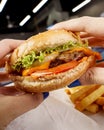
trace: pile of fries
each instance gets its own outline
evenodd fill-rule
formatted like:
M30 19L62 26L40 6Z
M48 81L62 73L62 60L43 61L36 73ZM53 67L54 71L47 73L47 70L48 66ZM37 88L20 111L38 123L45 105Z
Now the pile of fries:
M92 113L96 113L101 110L104 110L104 85L89 85L87 86L78 86L73 88L69 88L65 89L65 91L68 95L70 99L74 105L76 109L82 112L86 110Z

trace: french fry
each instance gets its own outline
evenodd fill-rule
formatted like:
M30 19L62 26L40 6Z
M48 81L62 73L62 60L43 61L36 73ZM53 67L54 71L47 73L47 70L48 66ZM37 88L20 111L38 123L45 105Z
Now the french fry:
M66 94L70 95L78 91L84 87L86 86L77 86L75 87L65 89Z
M104 105L104 97L99 97L96 101L97 104L100 105Z
M70 95L71 93L70 89L65 89L66 94Z
M99 105L95 103L92 103L92 104L86 107L86 110L92 113L97 113L99 110Z
M88 86L84 86L84 87L79 90L81 91L76 91L75 93L71 94L70 98L73 103L77 102L75 101L80 101L81 100L92 92L96 89L99 88L100 85L92 85Z
M80 101L75 104L75 108L79 110L80 111L82 111L88 106L97 100L100 96L104 94L104 85L101 85L101 86L87 96Z
M86 86L75 86L77 87L68 88L71 94L75 93L76 92L85 87Z
M78 91L76 92L71 94L70 98L73 103L75 103L76 100L84 93L89 90L89 87L87 86L83 87L85 88L79 89L82 91Z
M104 110L104 85L88 85L86 86L78 86L71 88L66 89L65 91L68 95L71 100L74 104L76 109L83 112L83 110L86 110L92 113L96 113L101 110Z

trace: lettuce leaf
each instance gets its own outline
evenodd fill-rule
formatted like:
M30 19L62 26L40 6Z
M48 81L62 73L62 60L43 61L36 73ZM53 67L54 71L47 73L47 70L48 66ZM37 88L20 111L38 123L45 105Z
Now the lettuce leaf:
M23 57L22 57L19 59L18 60L12 67L13 69L19 72L21 69L25 68L26 69L32 66L34 62L38 60L40 62L44 61L44 59L45 55L50 54L53 52L62 52L67 50L71 50L77 47L88 47L88 43L87 42L84 44L77 42L76 43L71 41L69 42L64 44L56 47L50 48L46 48L46 49L39 52L32 51L27 55Z

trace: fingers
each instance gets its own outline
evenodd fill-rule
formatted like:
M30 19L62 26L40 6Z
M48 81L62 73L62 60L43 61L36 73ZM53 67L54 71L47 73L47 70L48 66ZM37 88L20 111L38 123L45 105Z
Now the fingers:
M84 17L80 17L80 18L73 19L63 22L61 22L53 26L52 29L64 29L76 32L76 31L81 32L87 32L89 35L97 37L102 38L104 39L104 32L103 30L104 26L103 22L104 24L104 18L101 18L97 17L99 18L85 16Z
M104 84L104 68L98 67L92 67L94 68L90 68L83 76L81 76L80 80L81 84Z
M9 75L8 74L4 72L0 72L0 81L8 81L9 79Z
M104 62L100 62L96 64L96 67L104 67Z
M26 93L22 91L17 91L15 87L14 86L11 86L7 87L0 87L0 95L11 96L16 96L21 95Z
M91 35L86 32L80 32L80 37L83 38L91 37Z
M50 29L63 29L73 31L77 32L76 31L80 32L79 31L85 32L83 25L81 23L82 23L81 20L82 19L76 18L78 19L74 19L62 22L56 24ZM81 27L80 25L81 25L82 25ZM79 26L78 26L78 25L79 25Z
M11 121L22 114L30 110L35 108L43 101L43 97L45 97L49 95L43 94L46 96L42 96L44 95L41 93L36 93L32 94L26 93L19 91L18 92L15 88L11 87L6 87L8 88L0 88L0 107L1 105L0 110L0 124L7 125Z
M1 59L13 50L19 45L23 42L23 40L19 40L7 39L3 39L5 40L1 40L0 43L0 59Z
M6 56L0 60L0 68L5 66L5 62L8 61L8 56Z
M104 47L104 40L93 37L84 37L81 39L85 41L86 40L87 40L89 44L89 46L95 47L99 46L97 47Z

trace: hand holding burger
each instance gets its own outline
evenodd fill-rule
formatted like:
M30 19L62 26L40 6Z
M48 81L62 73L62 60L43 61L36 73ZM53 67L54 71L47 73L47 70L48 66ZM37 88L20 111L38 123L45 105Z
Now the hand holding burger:
M82 40L87 40L90 46L95 47L102 47L103 50L104 46L104 18L102 17L94 17L85 16L81 17L65 21L55 24L52 29L62 29L69 30L75 32L80 32L80 36ZM80 79L81 84L104 84L104 62L100 62L102 63L97 63L97 65L88 69L88 71L81 76Z
M16 90L15 86L0 86L0 130L4 130L7 125L13 120L24 113L28 111L37 107L43 100L44 99L48 96L48 93L37 93L33 94L29 93L24 93L26 92ZM2 66L3 67L5 66L3 66L6 60L8 60L8 58L6 56L10 53L18 46L24 41L21 40L5 39L0 41L0 70ZM1 72L0 73L0 82L9 80L8 79L8 77L7 73Z

